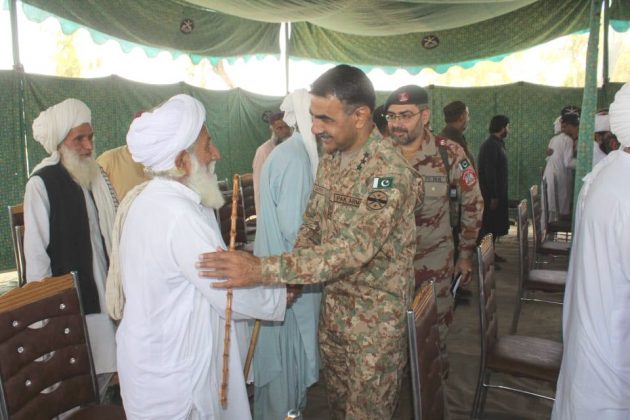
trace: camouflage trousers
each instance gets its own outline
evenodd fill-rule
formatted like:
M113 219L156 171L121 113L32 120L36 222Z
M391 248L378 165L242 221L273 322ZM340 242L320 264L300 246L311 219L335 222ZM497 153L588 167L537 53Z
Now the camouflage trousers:
M319 335L322 364L331 419L384 420L391 419L397 404L402 384L403 370L407 362L406 334L394 340L386 340L367 346L359 346L354 339L320 329Z

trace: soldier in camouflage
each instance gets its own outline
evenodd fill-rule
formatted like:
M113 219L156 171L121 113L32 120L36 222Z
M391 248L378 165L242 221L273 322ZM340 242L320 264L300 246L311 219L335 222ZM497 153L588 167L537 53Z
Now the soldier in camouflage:
M381 137L371 121L375 98L373 86L362 71L342 64L323 74L312 86L311 113L313 117L313 131L327 153L321 160L312 193L293 252L260 259L243 252L231 252L204 254L199 264L203 276L225 278L226 282L212 283L216 287L243 287L255 284L299 284L324 283L319 333L320 347L331 417L337 419L390 419L396 406L401 386L402 372L407 360L407 340L404 314L410 304L414 289L413 260L415 252L414 211L423 195L421 179L390 141Z
M399 88L390 95L386 103L390 134L408 161L423 176L425 192L423 205L416 213L416 252L414 263L416 288L426 281L434 281L437 297L440 338L445 378L448 374L448 363L445 344L449 326L453 316L453 298L450 292L450 284L454 273L463 275L462 285L471 281L472 257L482 219L483 203L476 172L462 147L452 140L432 134L427 127L430 117L427 91L418 86L410 85ZM458 257L454 265L454 245L452 229L459 222L461 226L459 234Z

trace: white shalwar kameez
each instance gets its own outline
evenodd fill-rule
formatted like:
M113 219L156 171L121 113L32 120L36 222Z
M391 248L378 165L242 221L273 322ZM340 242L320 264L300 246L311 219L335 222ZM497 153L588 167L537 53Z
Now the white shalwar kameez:
M222 369L226 290L211 288L212 279L201 278L195 265L200 254L225 248L213 211L201 205L199 195L179 182L158 178L150 182L132 204L124 224L120 244L120 263L124 292L126 299L123 316L117 332L118 365L122 398L128 419L223 419L246 420L251 418L238 340L234 339L238 323L232 324L229 365L228 403L226 409L220 408L219 397ZM286 304L286 288L259 288L233 289L232 319L256 318L271 320L283 320Z
M586 178L576 208L576 224L564 301L563 318L564 351L552 419L581 420L630 420L630 258L628 254L630 247L630 154L620 151L611 152Z
M85 200L90 232L90 240L92 248L92 258L93 274L98 293L101 313L89 314L85 316L96 375L116 372L115 325L107 314L105 296L105 283L107 271L106 256L99 224L99 214L91 194L86 188L82 187ZM51 262L46 250L50 241L50 234L49 215L50 207L47 191L43 181L39 176L32 176L26 184L24 200L24 212L25 224L24 249L26 261L26 278L28 282L40 280L51 276Z
M554 221L558 219L559 215L569 215L571 211L572 170L576 165L576 161L573 155L573 140L566 133L560 133L552 138L549 143L548 148L553 150L553 154L547 158L547 162L543 176L547 183L547 196L549 220Z

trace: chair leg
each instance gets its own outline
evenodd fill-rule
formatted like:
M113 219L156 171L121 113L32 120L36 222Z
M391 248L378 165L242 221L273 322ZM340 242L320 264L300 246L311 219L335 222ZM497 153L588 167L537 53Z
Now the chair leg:
M477 386L473 402L473 406L471 412L471 419L477 419L478 417L482 391L485 387L484 386L484 380L486 375L485 372L485 366L481 366L478 377Z
M511 330L511 334L515 334L517 332L518 324L520 316L521 308L523 300L523 294L524 294L522 290L520 290L517 294L516 304L515 305L513 317Z
M476 418L482 418L485 406L488 388L484 385L489 383L490 376L490 372L488 371L487 371L484 377L484 383L482 384L482 388L480 398L478 412L478 417Z

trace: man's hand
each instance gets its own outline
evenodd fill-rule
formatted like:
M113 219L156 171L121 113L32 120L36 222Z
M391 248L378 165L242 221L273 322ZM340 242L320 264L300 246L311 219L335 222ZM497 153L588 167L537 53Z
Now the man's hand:
M472 279L472 271L473 267L472 260L468 258L459 258L455 267L455 273L462 273L462 280L460 284L462 286L467 286Z
M287 306L288 306L292 305L295 300L299 297L302 291L303 286L301 285L287 285Z
M492 210L496 210L498 207L499 203L499 199L497 198L492 198L490 202L490 209Z
M201 254L195 268L199 268L199 276L224 279L227 281L212 282L212 287L218 288L247 287L256 285L262 283L261 267L260 259L246 252L240 251L230 251L226 252L217 252Z

